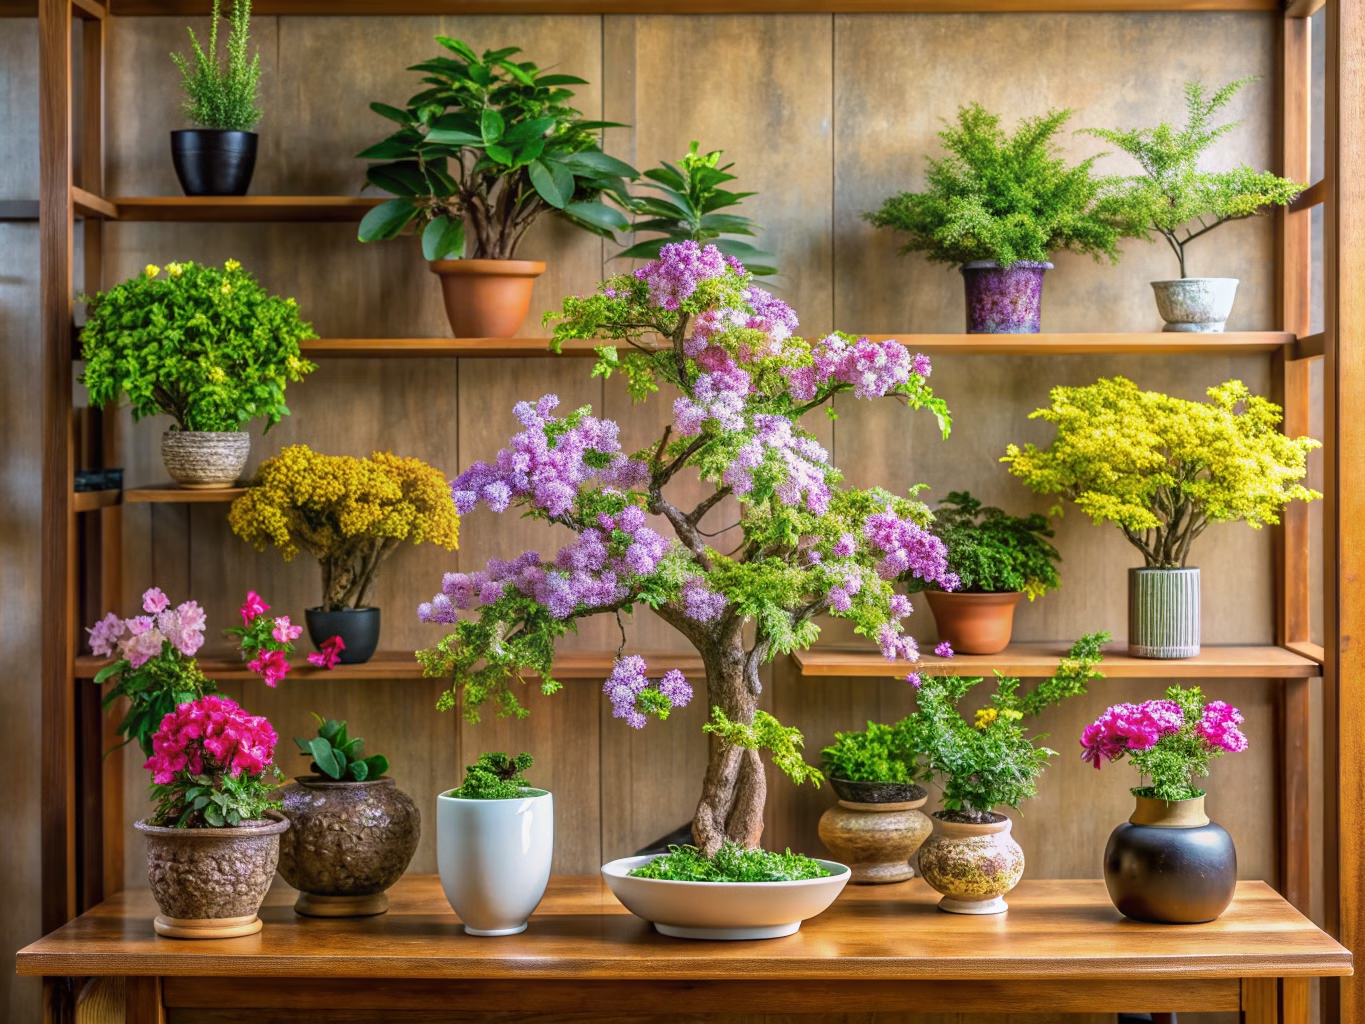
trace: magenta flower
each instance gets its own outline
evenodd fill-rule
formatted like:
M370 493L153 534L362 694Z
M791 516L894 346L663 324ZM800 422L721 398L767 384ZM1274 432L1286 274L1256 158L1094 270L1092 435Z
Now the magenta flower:
M268 611L270 606L254 591L249 591L246 600L240 610L243 621L243 626L249 626L256 617Z
M277 686L290 670L286 654L282 651L276 650L261 650L257 658L248 663L249 670L260 675L265 683L272 688Z
M340 636L334 636L322 642L320 652L310 653L306 658L311 665L329 670L333 669L339 662L341 652L345 650L345 644Z
M170 783L180 771L194 775L227 773L235 778L243 774L256 775L272 764L277 735L265 717L247 715L234 701L218 695L207 695L192 702L182 704L164 717L153 739L153 754L144 764L158 784Z

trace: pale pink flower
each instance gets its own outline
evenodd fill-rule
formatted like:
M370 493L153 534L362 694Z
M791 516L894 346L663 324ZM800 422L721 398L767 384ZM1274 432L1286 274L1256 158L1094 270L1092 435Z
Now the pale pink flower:
M272 635L277 642L288 643L298 638L302 633L302 627L291 624L289 616L280 616L275 619Z
M144 592L142 597L144 610L149 613L154 614L160 613L169 606L170 601L160 588L153 587Z
M108 657L112 656L125 631L125 624L117 615L111 612L87 631L90 636L89 644L92 652L96 655L102 657Z

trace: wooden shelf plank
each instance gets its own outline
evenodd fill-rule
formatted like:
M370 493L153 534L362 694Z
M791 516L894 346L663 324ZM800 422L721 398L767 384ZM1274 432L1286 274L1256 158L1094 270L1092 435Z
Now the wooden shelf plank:
M118 197L110 200L120 221L170 222L357 222L371 209L384 200L379 197L334 196L267 196L211 197L170 196L166 197Z
M93 491L79 491L73 492L73 511L78 512L87 512L120 504L121 492L117 488Z
M124 491L123 499L125 503L225 503L230 502L245 493L246 487L233 487L213 489L198 489L182 488L170 482L150 487L128 489Z
M106 199L78 186L73 186L71 190L72 202L75 212L80 216L93 219L118 219L120 215L116 202Z
M793 654L803 677L897 678L914 669L925 675L989 676L996 670L1008 676L1035 678L1050 676L1068 650L1069 642L1012 643L1002 654L989 656L959 655L949 660L926 654L918 663L888 662L877 651L865 649L814 649ZM1321 676L1321 666L1310 658L1277 646L1204 646L1197 658L1165 660L1133 658L1126 654L1124 644L1108 644L1100 670L1109 678L1177 679L1182 678L1305 678Z
M300 343L302 353L309 358L436 358L445 357L468 358L541 358L555 356L548 348L550 338L470 338L316 339ZM566 343L562 354L566 356L596 357L594 343Z

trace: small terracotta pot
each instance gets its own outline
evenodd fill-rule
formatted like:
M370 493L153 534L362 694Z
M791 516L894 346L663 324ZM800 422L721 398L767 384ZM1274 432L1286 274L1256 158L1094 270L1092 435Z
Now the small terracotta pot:
M1014 612L1021 596L1020 592L997 593L957 593L930 590L924 591L936 622L940 639L948 641L956 653L983 655L997 654L1007 647L1011 638Z
M1012 821L1003 815L992 815L992 822L971 823L943 820L941 811L933 814L933 833L919 850L919 868L926 882L943 896L938 905L941 910L954 913L981 915L1001 913L1008 909L1003 896L1017 885L1025 866L1023 851L1011 835Z
M420 815L414 801L388 777L362 781L339 781L313 775L298 777L282 789L283 811L292 826L280 839L279 874L300 893L294 909L303 915L331 917L369 916L383 913L389 908L385 891L403 875L415 851L420 834Z
M221 489L233 486L241 474L250 453L251 435L245 432L223 432L168 430L162 434L161 451L164 465L168 473L179 486L190 489Z
M537 261L515 260L462 259L430 261L429 267L441 280L446 311L454 336L458 338L509 338L517 335L529 310L534 279L545 271L545 263Z
M921 787L886 787L912 791L893 795L910 796L910 800L862 801L847 799L841 789L854 785L845 780L830 779L841 796L837 805L826 810L820 819L818 829L821 840L836 858L851 869L851 883L880 884L902 881L913 877L914 871L909 862L932 831L932 822L919 810L928 798Z
M257 914L277 868L280 835L289 828L289 821L271 811L268 819L225 828L178 828L152 825L140 820L133 826L147 837L149 886L161 912L153 921L157 934L174 938L224 938L254 934L263 926Z

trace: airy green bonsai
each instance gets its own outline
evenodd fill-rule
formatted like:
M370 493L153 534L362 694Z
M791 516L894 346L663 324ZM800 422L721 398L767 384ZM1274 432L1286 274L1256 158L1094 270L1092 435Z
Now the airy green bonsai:
M1306 454L1321 444L1308 437L1288 438L1277 429L1283 416L1279 406L1252 393L1237 379L1208 389L1209 404L1139 390L1133 382L1117 376L1086 387L1058 387L1051 390L1051 406L1030 414L1055 424L1058 436L1047 448L1009 446L1002 461L1038 494L1057 494L1073 502L1097 524L1106 520L1119 526L1150 568L1185 567L1192 543L1212 522L1244 521L1253 528L1279 523L1279 509L1291 500L1313 500L1323 495L1296 482L1306 476Z
M858 732L835 732L835 743L821 750L821 767L826 777L853 782L888 783L913 783L917 776L917 755L905 723L887 725L869 721L866 730Z
M736 214L717 212L737 205L755 192L732 192L719 187L737 177L729 172L733 164L718 165L723 151L717 150L701 156L698 142L692 141L679 166L663 161L660 167L644 171L643 176L652 182L644 186L658 191L659 196L636 196L634 210L649 217L632 225L635 231L658 232L659 237L637 243L617 254L615 258L657 259L664 244L689 240L702 244L711 243L723 254L741 260L749 272L758 277L777 273L771 255L740 239L726 236L755 236L759 226L751 219Z
M580 227L606 238L631 227L624 214L601 201L608 195L626 209L633 208L624 180L638 177L633 167L602 152L597 141L600 130L614 123L584 120L570 104L572 85L586 84L575 75L543 73L534 63L510 59L521 50L511 47L477 54L463 41L440 36L436 40L455 56L438 56L409 69L423 73L427 87L410 99L404 109L373 102L370 109L400 125L398 132L358 154L360 159L382 161L367 168L367 182L395 196L366 214L357 233L362 242L394 238L415 222L427 260L458 259L466 254L466 230L472 235L470 258L511 259L527 230L541 214L553 210Z
M533 789L522 774L533 766L533 757L525 752L513 757L504 753L486 753L479 756L475 764L466 767L467 776L462 786L452 791L449 795L462 799L515 799L528 795L539 795L545 791Z
M1186 123L1178 129L1164 121L1155 127L1129 130L1103 129L1083 130L1116 146L1140 163L1143 174L1114 181L1106 208L1116 218L1123 236L1153 239L1153 232L1164 238L1178 259L1181 279L1187 277L1186 246L1224 223L1268 212L1271 207L1289 204L1305 188L1301 184L1243 165L1228 171L1204 171L1199 168L1200 160L1215 142L1238 126L1236 122L1214 125L1214 116L1242 87L1256 78L1247 78L1231 82L1210 94L1201 82L1190 82L1184 86L1187 106Z
M290 412L284 401L287 382L300 380L316 366L301 357L300 341L316 338L309 324L301 320L294 300L270 296L236 260L228 260L222 270L189 262L168 264L164 271L150 264L143 273L89 299L88 317L81 333L82 357L88 362L80 380L89 389L91 403L102 408L124 391L130 398L134 420L157 413L170 414L179 430L233 432L252 419L265 418L267 430Z
M365 740L359 737L348 737L346 721L326 719L314 712L313 716L319 724L318 735L310 739L295 737L294 741L305 756L311 758L310 769L315 773L334 780L363 781L380 777L390 768L390 762L382 753L363 757Z
M903 232L909 237L901 252L924 252L929 261L956 264L990 260L1006 268L1019 261L1046 262L1055 251L1085 253L1117 263L1119 232L1103 208L1105 179L1092 175L1094 157L1070 167L1057 153L1053 138L1070 117L1070 110L1052 110L1042 116L1022 119L1011 137L1000 128L1000 118L975 103L959 108L957 120L938 133L951 156L929 161L925 192L903 192L887 199L879 210L864 215L873 225Z
M175 52L170 56L181 72L185 94L184 113L190 122L200 128L221 130L252 131L264 113L256 101L261 71L259 51L248 60L247 49L252 0L234 0L229 18L226 68L220 64L217 49L217 39L220 16L220 0L213 0L207 53L201 46L192 28L188 28L193 50L193 60Z
M670 845L668 853L629 871L631 876L674 881L717 882L781 882L827 877L831 874L816 860L787 850L783 853L747 848L732 842L724 842L713 856L709 858L693 846Z
M972 593L1023 593L1031 600L1061 585L1054 563L1061 555L1046 539L1054 536L1047 517L1040 513L1018 518L994 507L984 507L966 491L949 493L936 509L929 530L947 546L949 571L957 576L960 585L955 592ZM902 578L911 592L940 588L908 574Z

